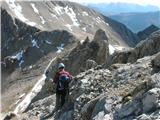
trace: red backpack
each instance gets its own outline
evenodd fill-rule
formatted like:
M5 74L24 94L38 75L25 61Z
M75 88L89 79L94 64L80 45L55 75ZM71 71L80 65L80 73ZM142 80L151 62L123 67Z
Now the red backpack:
M58 90L64 90L68 89L69 85L68 87L69 82L69 78L67 72L60 72L59 78L58 81Z

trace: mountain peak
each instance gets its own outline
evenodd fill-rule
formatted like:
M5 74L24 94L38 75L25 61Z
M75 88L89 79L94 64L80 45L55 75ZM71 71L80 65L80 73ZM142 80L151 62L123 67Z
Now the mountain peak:
M160 28L159 28L153 24L143 30L137 33L137 34L140 39L140 40L144 40L145 39L151 34L156 31L160 29Z

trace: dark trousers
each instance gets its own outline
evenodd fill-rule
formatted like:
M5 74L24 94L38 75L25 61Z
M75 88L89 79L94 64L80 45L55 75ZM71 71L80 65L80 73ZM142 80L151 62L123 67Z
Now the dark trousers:
M66 98L69 94L69 90L68 89L66 90L56 90L56 107L57 109L61 108L64 104L66 100Z

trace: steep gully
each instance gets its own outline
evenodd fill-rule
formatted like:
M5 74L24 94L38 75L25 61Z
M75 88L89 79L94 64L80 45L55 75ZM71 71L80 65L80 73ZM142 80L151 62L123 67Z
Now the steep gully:
M26 96L22 101L22 102L19 103L15 109L13 113L16 114L24 112L31 102L34 97L40 92L42 88L45 83L46 75L45 76L46 71L50 68L51 64L56 60L57 56L56 54L56 57L52 58L48 65L44 71L44 72L41 77L32 89Z

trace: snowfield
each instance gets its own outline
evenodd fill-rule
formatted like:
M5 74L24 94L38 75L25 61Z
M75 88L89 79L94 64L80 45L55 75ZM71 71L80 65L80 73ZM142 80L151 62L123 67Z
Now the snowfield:
M34 22L29 21L27 18L25 18L22 12L22 8L18 3L16 6L15 1L16 0L6 0L7 4L8 4L10 9L14 12L17 18L18 18L22 21L26 23L31 26L35 26L37 24Z

